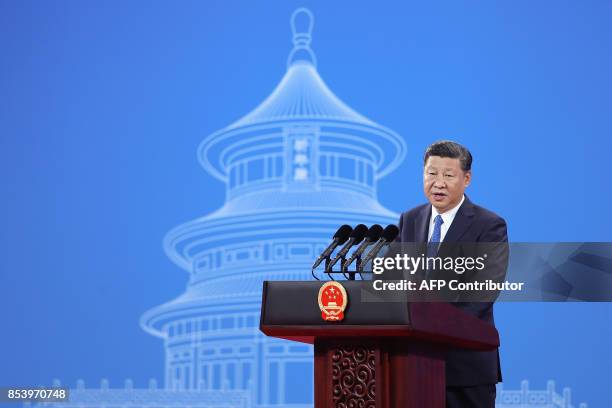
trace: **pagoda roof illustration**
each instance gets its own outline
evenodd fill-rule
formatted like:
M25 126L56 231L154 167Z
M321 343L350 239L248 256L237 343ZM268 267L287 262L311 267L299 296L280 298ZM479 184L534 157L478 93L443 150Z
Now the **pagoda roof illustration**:
M288 58L287 65L287 72L272 93L255 109L228 127L233 128L245 126L263 122L302 119L321 119L355 122L376 126L376 124L352 109L337 97L328 87L318 73L316 57L310 46L314 19L312 14L308 9L300 8L295 10L290 20L293 34L294 47Z
M284 76L272 93L255 109L228 127L229 129L267 122L289 120L293 121L301 119L332 120L361 123L373 126L377 126L374 122L353 110L336 96L328 87L320 76L313 62L306 60L300 60L292 62Z
M207 171L220 180L227 181L232 156L236 155L238 150L250 142L254 144L281 144L283 140L271 138L275 133L269 129L281 129L300 123L310 124L321 128L321 142L323 146L327 136L342 133L351 136L342 140L334 140L334 145L357 146L369 152L375 165L374 179L379 179L394 170L401 162L405 156L406 145L403 139L395 132L371 120L354 110L333 93L321 77L317 69L317 60L311 45L314 19L309 9L301 8L294 11L291 20L291 26L293 34L293 48L288 56L286 73L268 97L250 112L231 124L205 138L199 148L198 154L200 162ZM267 130L268 138L261 137Z

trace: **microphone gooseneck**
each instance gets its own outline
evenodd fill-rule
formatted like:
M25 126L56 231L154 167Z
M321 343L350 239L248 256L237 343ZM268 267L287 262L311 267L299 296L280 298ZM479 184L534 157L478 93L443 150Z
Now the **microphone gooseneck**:
M330 257L330 256L337 247L345 243L353 231L352 227L346 224L338 228L338 229L334 235L332 241L325 250L321 253L312 266L312 270L316 269L324 260Z
M326 269L327 272L330 272L335 264L340 260L345 257L351 248L355 245L362 241L366 235L368 231L368 227L363 224L358 224L353 230L347 242L343 248L339 251L334 259L329 262Z
M370 261L379 253L382 248L386 246L390 243L396 238L399 233L398 227L390 223L385 229L382 234L382 235L367 255L362 259L362 265L366 264Z
M345 262L342 268L342 272L346 272L351 264L363 254L368 246L374 243L379 240L383 233L383 228L378 224L373 224L370 228L366 234L365 239L357 249L353 253L349 259Z

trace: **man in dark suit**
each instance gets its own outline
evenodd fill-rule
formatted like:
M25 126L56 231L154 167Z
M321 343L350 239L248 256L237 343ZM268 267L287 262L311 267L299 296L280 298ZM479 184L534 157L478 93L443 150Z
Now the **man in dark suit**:
M410 243L426 243L427 256L453 256L455 249L463 243L479 243L483 245L490 243L504 243L494 248L495 262L483 271L487 278L497 281L503 280L506 272L507 262L507 231L505 221L494 213L472 203L464 193L471 181L471 169L472 157L467 148L450 141L441 141L433 144L427 148L424 158L424 192L429 202L403 213L399 222L399 241ZM491 408L495 407L496 383L501 381L501 374L498 350L488 351L476 351L455 350L448 352L446 358L446 377L447 383L446 406L450 408L469 408L474 407ZM453 305L489 323L494 326L493 307L494 296L484 299L465 301L460 297L452 300ZM472 279L467 274L463 278Z

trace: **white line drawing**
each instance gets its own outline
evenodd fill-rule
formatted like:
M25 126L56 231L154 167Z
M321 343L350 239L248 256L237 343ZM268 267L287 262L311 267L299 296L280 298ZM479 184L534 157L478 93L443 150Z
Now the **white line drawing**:
M378 179L391 171L405 158L406 145L400 136L351 109L330 90L317 72L315 54L310 46L314 20L310 10L300 8L291 17L294 47L289 54L286 73L272 93L255 109L237 121L204 139L197 152L203 168L226 184L226 204L218 211L175 228L166 235L165 249L170 259L190 274L189 284L185 293L172 301L146 312L141 322L145 330L164 339L166 347L166 388L173 390L219 390L226 381L230 390L245 390L249 381L256 379L253 405L303 405L312 403L312 347L267 338L258 332L262 280L310 280L310 263L326 244L339 224L376 223L395 223L399 215L384 208L376 199L376 184Z
M556 408L570 408L574 407L571 402L571 389L568 387L563 388L561 396L555 391L555 382L552 380L547 381L546 390L530 390L528 380L522 380L520 390L505 390L502 384L498 384L497 391L496 408L511 408L522 407L531 408L539 407L543 408L547 407ZM587 403L580 403L577 408L587 408Z

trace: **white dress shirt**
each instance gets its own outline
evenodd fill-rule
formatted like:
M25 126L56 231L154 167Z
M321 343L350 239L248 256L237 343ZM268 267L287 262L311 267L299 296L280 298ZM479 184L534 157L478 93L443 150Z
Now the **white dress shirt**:
M432 210L429 224L428 235L428 242L430 241L433 234L433 230L435 225L435 218L437 215L441 215L443 222L441 226L441 233L440 242L443 242L446 234L450 227L453 221L458 210L465 200L464 194L459 204L453 208L441 214L432 205Z

